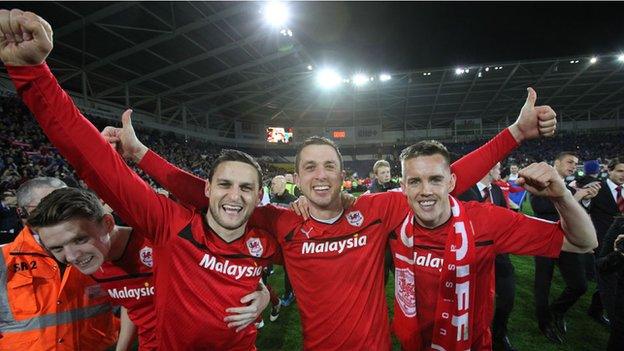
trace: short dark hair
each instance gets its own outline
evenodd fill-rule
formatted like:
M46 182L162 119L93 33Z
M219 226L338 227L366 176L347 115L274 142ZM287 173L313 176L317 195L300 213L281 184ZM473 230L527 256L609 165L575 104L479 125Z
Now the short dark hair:
M624 163L624 157L620 156L615 156L617 157L612 158L607 165L607 167L609 171L613 171L618 164Z
M258 188L260 189L262 186L263 173L261 168L257 161L250 155L244 152L238 150L230 149L223 149L220 154L217 158L213 163L208 175L208 180L212 182L212 179L217 168L220 164L229 161L246 163L254 167L257 173L258 181Z
M570 151L562 151L556 156L555 160L559 160L561 161L564 157L568 156L572 156L577 158L578 160L578 156L576 152Z
M441 143L437 141L433 140L424 140L412 145L405 148L401 153L400 158L401 162L414 158L422 156L430 156L438 154L442 156L450 167L451 161L451 157L449 152L447 148Z
M344 170L343 163L343 158L341 154L337 145L331 140L327 138L319 136L313 136L306 139L300 146L296 154L295 159L295 169L298 173L299 169L299 165L301 160L300 155L304 148L310 145L327 145L333 148L338 156L340 165L340 170Z
M38 206L32 211L27 220L28 225L32 227L43 227L55 225L68 220L83 218L94 221L99 221L104 217L105 211L98 197L92 192L86 189L66 187L55 190L41 200Z

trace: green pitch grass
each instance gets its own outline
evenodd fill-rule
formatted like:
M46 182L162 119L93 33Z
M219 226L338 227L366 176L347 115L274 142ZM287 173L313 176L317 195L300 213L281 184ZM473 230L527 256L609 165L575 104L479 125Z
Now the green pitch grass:
M605 350L608 337L608 330L594 322L586 314L592 294L595 290L595 283L591 283L587 293L581 299L569 312L566 319L568 324L567 342L563 345L553 345L539 331L534 316L534 303L532 290L534 271L533 257L512 257L512 261L516 269L516 297L514 310L511 317L509 335L515 347L522 351L538 350L543 351L553 351L557 350L578 351ZM265 327L260 330L258 339L256 344L259 350L302 350L302 340L299 314L296 302L287 307L283 307L279 317L274 323L269 321L269 307L264 314ZM283 290L283 271L281 266L275 266L275 274L269 278L270 284L281 294ZM556 297L563 290L563 282L556 268L555 276L551 290L551 298ZM388 305L392 315L394 284L391 276L386 291ZM394 350L399 350L398 344L394 341Z

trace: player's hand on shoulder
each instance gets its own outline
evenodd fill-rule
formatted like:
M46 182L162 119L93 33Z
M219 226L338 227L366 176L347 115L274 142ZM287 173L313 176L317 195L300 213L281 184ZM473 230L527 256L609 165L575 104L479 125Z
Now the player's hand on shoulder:
M302 216L304 220L305 220L309 219L310 215L309 214L309 206L308 199L304 196L300 196L297 200L293 201L290 205L289 208L294 211L297 215Z
M22 66L36 65L44 62L51 51L53 46L53 34L52 29L47 21L33 13L16 9L9 10L0 9L0 58L5 65Z

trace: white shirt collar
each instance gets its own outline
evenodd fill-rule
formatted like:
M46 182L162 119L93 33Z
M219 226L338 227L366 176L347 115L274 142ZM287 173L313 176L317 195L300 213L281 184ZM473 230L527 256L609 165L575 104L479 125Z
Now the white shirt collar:
M338 221L341 216L342 216L344 212L344 208L336 217L328 219L319 219L315 217L310 214L310 217L315 220L322 223L328 224L332 224Z
M615 192L618 185L611 180L612 179L607 178L606 183L607 183L609 187L612 192Z
M485 189L492 185L490 184L489 186L482 183L483 182L479 182L478 181L477 186L479 190L479 191L483 192L484 190Z

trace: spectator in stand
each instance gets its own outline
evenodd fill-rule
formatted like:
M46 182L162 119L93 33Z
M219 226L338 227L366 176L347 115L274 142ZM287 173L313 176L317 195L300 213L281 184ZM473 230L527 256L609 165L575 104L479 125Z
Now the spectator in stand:
M0 197L0 245L12 242L21 230L23 227L17 212L17 200L15 194L10 190L1 192Z
M389 162L385 160L378 160L373 167L373 171L375 178L372 183L369 189L371 193L384 192L393 189L398 188L400 185L392 181L391 168Z

